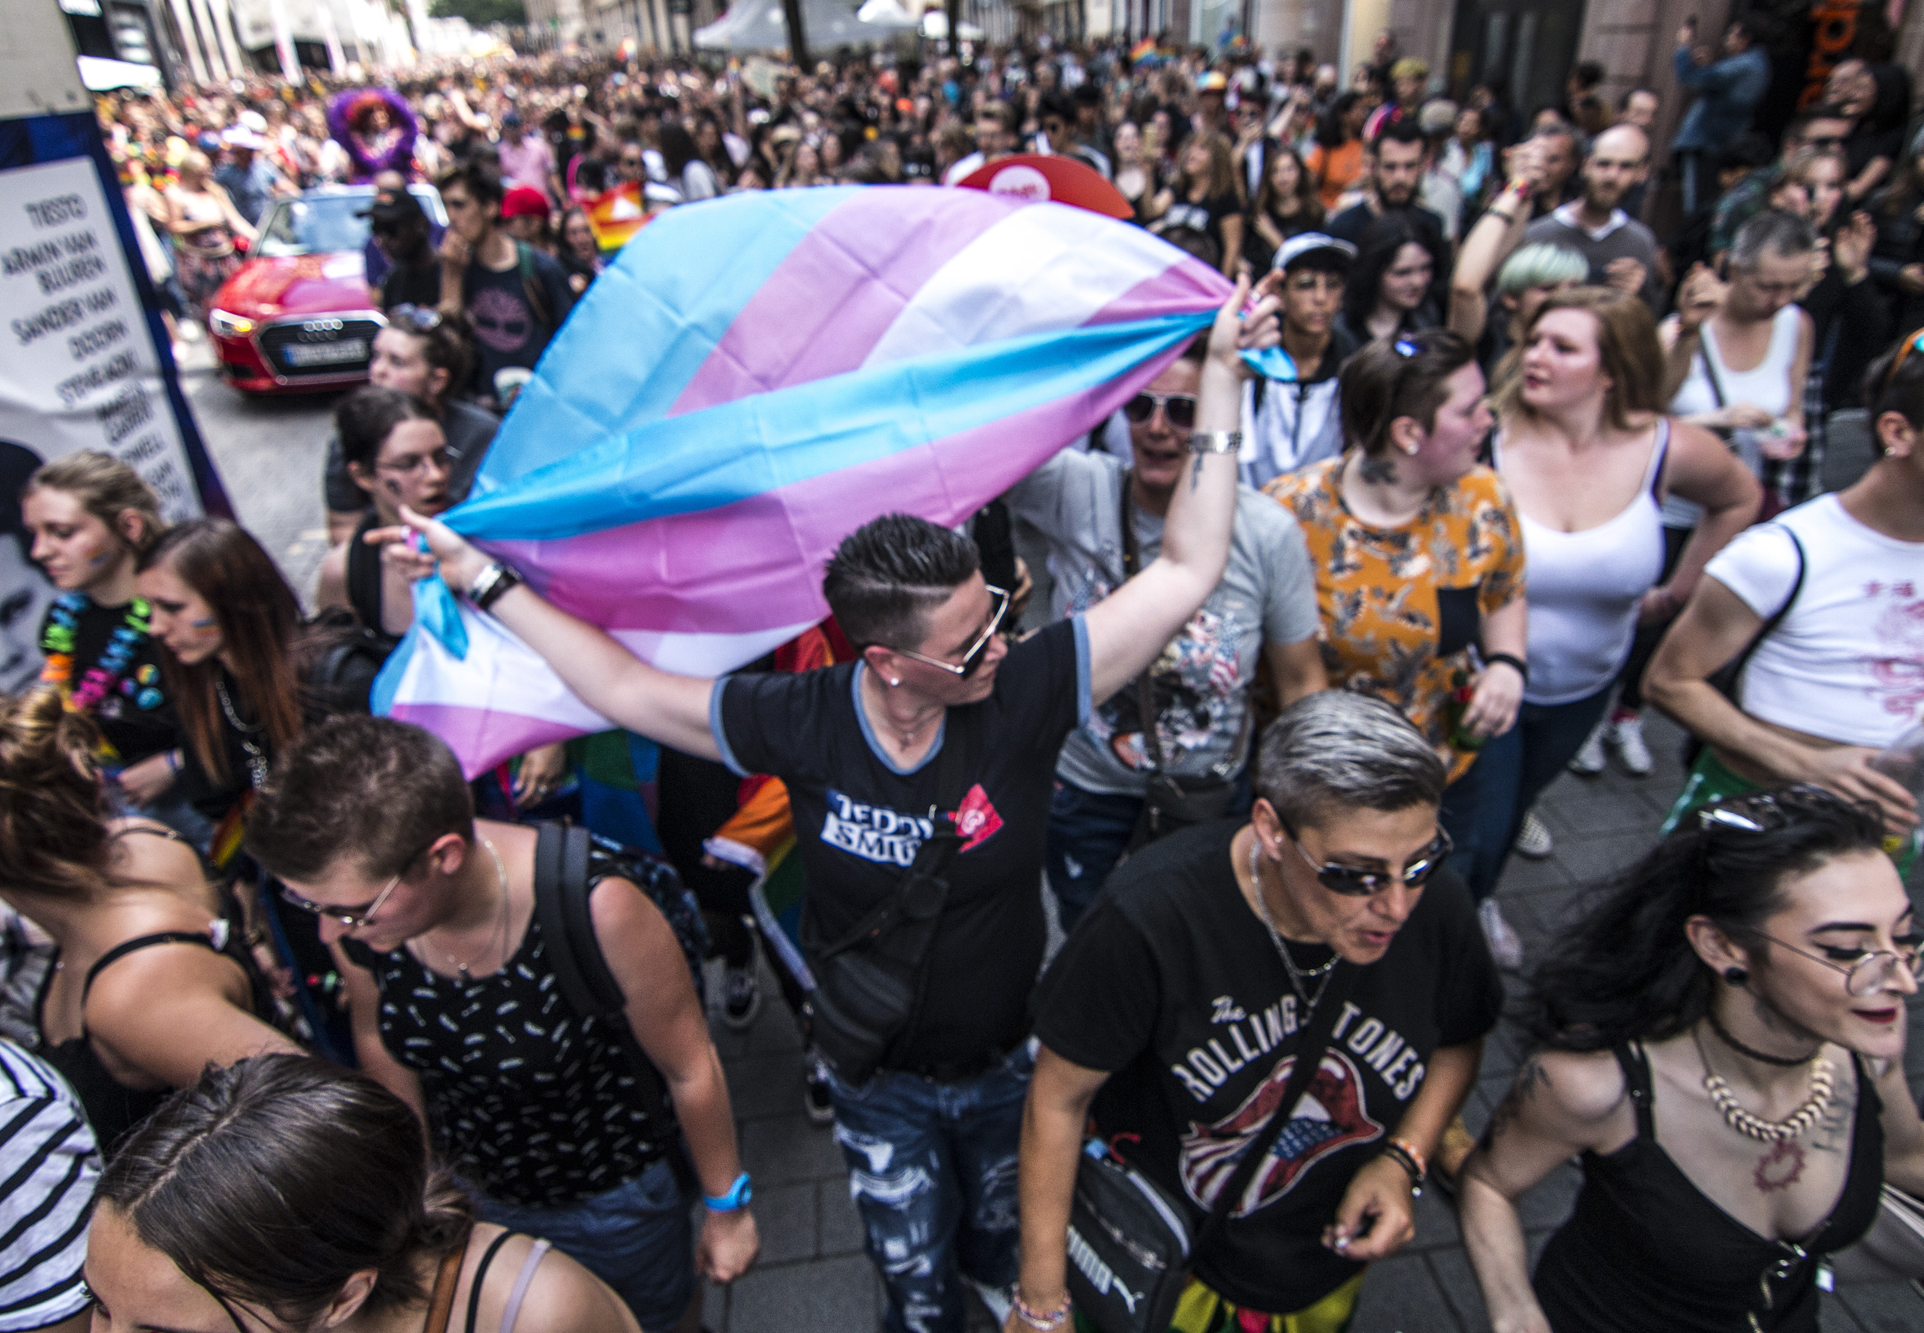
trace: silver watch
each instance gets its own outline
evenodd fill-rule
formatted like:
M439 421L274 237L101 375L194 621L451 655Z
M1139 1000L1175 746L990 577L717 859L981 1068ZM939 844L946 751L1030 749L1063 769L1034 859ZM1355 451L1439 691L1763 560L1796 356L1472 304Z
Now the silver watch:
M1193 454L1221 454L1238 452L1242 442L1241 431L1193 431L1188 438L1188 450Z

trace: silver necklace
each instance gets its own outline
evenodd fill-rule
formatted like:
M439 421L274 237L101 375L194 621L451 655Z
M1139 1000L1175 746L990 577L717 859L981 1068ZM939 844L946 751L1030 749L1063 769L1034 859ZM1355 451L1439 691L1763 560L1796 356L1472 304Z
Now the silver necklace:
M217 695L226 720L239 736L246 757L251 787L257 790L263 787L268 779L270 765L264 750L250 737L264 730L264 724L246 725L238 715L225 687L224 678L216 676Z
M485 838L481 840L494 861L501 898L501 906L496 935L484 949L474 954L465 962L457 959L437 944L432 947L457 970L457 978L464 986L473 982L472 965L497 946L505 950L510 913L508 882L503 861L493 844Z
M1730 1128L1741 1135L1762 1143L1772 1144L1794 1140L1820 1120L1828 1109L1833 1092L1834 1075L1830 1062L1819 1053L1809 1061L1810 1093L1804 1102L1783 1121L1766 1120L1741 1106L1725 1080L1711 1070L1698 1032L1693 1028L1692 1034L1706 1071L1702 1085Z
M1326 963L1314 968L1301 969L1294 962L1286 943L1273 923L1266 904L1260 877L1260 843L1252 827L1250 866L1253 896L1259 917L1263 923L1299 997L1306 1005L1305 1016L1314 1010L1328 986L1330 976L1340 958L1334 954ZM1321 978L1315 997L1310 997L1304 978Z

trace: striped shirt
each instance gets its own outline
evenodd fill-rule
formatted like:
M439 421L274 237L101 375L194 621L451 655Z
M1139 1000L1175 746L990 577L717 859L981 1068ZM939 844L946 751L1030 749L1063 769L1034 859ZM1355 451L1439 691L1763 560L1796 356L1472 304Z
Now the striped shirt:
M91 1202L100 1171L95 1139L75 1098L57 1072L11 1043L0 1039L0 1315L0 1333L43 1328L82 1312L91 1303L82 1279Z

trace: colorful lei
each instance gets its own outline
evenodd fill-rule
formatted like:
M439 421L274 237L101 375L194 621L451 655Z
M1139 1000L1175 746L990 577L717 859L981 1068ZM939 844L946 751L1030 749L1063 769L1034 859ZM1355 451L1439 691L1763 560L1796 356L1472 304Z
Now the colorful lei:
M86 671L77 687L72 684L75 665L73 657L80 617L93 604L85 592L70 592L55 600L41 643L45 659L40 681L58 687L70 709L91 713L116 688L143 710L153 709L163 701L156 672L148 671L126 675L135 655L150 636L151 607L146 600L137 596L130 601L121 625L116 628L98 661Z

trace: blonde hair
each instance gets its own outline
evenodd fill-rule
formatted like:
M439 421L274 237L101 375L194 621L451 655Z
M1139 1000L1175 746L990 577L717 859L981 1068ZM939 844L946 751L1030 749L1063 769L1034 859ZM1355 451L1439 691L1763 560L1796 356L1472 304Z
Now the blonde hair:
M87 901L107 886L108 841L106 824L111 814L95 755L101 736L89 715L66 708L59 691L51 686L39 686L0 701L0 857L12 886L69 900Z
M23 501L37 489L55 490L74 496L88 513L100 520L116 538L123 542L137 559L145 555L160 538L167 528L154 493L132 468L105 452L89 450L75 453L43 465L30 475L20 494ZM120 517L131 510L140 520L138 534L130 538L120 527Z
M1521 356L1538 324L1549 312L1568 309L1585 311L1594 317L1601 372L1612 380L1605 394L1605 409L1612 427L1623 431L1637 428L1632 415L1661 413L1664 357L1653 314L1639 297L1591 285L1557 293L1546 298L1499 369L1493 405L1502 419L1530 411L1522 402Z

